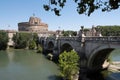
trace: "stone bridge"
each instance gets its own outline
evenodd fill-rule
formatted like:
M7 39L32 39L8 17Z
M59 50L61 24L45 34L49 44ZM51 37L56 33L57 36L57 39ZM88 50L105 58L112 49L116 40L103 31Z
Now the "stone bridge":
M45 53L53 53L53 55L58 56L59 56L60 53L66 50L67 51L69 51L73 49L77 52L80 57L81 61L80 59L80 66L81 68L89 70L94 71L102 69L102 66L104 62L108 57L112 50L113 51L115 49L120 49L120 37L116 36L112 37L114 36L109 37L111 36L107 36L105 37L41 37L40 36L39 41L42 45Z

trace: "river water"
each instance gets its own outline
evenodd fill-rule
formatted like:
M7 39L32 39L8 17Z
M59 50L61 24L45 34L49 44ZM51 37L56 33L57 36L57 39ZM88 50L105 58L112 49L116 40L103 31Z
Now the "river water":
M11 50L4 51L0 51L0 80L58 80L55 76L59 74L58 66L54 63L53 62L46 59L44 55L40 54L38 54L34 51L28 50L18 50L20 49L16 50L10 49ZM93 77L87 80L120 80L120 73L112 73L108 71L104 71L104 72L101 73L103 74L98 74L91 76ZM114 61L120 61L120 50L115 50L115 52L114 50L110 56L110 58Z
M108 76L103 75L106 77L106 80L120 80L120 72L113 72L115 73L107 71L103 74L106 74ZM116 61L120 61L120 49L119 49L112 51L109 57L109 58L112 62Z
M108 70L104 71L90 75L89 79L87 80L120 80L120 72L115 72L107 71ZM116 49L118 50L113 50L109 56L109 58L112 62L116 61L120 61L120 49Z
M57 76L55 75L59 74L58 67L56 64L51 61L47 60L42 54L38 54L34 51L26 50L9 50L5 51L0 51L0 80L56 80L54 76Z

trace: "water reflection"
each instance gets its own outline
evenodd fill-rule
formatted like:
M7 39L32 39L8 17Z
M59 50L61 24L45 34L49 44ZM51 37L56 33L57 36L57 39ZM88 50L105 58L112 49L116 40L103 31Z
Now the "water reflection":
M110 79L111 78L114 80L120 80L120 73L113 73L110 75ZM109 76L108 79L106 80L109 80Z
M25 50L9 50L5 51L0 51L0 80L60 80L62 79L58 76L55 76L59 74L59 71L57 65L50 61L46 59L43 55L37 54L36 55L35 51ZM102 71L104 72L100 72L92 74L81 74L80 76L80 80L120 80L120 73L114 73L107 71ZM119 60L120 62L120 50L115 51L114 50L112 54L111 52L110 58L113 60Z
M109 57L111 61L120 61L120 49L115 49L117 50L112 51Z
M98 72L90 74L81 74L80 79L78 80L120 80L120 73L113 73L106 70L107 71Z
M7 51L8 58L10 62L13 62L14 55L14 51L12 50L7 50L6 53Z
M9 62L9 61L7 53L4 53L4 51L0 51L0 68L2 68L7 67L7 66Z
M52 75L48 77L48 80L63 80L63 78L59 76L55 75Z
M97 72L90 74L80 74L80 80L120 80L120 72L111 72L107 70L104 71L98 72ZM115 49L117 50L113 50L109 56L110 61L112 62L113 60L113 62L116 61L120 61L120 49ZM100 59L99 58L99 60L100 60ZM119 64L119 66L120 66L120 65Z
M57 75L59 72L57 65L50 61L46 59L43 55L39 54L36 54L35 51L25 50L9 50L7 51L0 51L0 80L50 80L50 78L49 77L53 75ZM56 78L51 78L54 80L56 80Z
M90 74L86 76L90 79L87 80L105 80L103 76L103 74L102 74L98 72L99 73Z

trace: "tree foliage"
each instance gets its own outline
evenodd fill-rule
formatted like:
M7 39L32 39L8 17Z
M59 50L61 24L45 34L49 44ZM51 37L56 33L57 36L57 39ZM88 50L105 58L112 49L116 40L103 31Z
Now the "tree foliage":
M8 40L8 36L7 32L1 31L0 32L0 50L5 50L7 47Z
M69 31L62 31L63 36L67 36L71 35L72 36L76 36L77 34L77 32L76 31L72 31L68 30Z
M98 26L100 29L103 36L120 36L120 26Z
M42 53L43 51L43 49L41 45L38 45L37 49L37 53Z
M34 40L30 40L29 43L29 49L31 49L32 50L36 48L36 42Z
M13 40L15 44L15 46L14 44L15 48L20 48L18 49L25 48L26 48L28 44L29 38L30 40L30 35L27 33L17 33L13 36Z
M101 9L102 12L114 10L119 8L120 4L120 0L73 0L74 2L73 3L77 4L77 6L76 11L80 14L84 14L90 16L90 14L94 12L95 10L100 9ZM64 9L64 7L68 0L48 0L48 4L44 4L43 6L46 11L50 11L48 10L54 11L57 16L60 16L60 12L63 7Z
M36 43L35 44L38 43L38 39L37 41L38 38L36 34L28 33L17 33L13 36L13 40L15 44L15 46L14 44L15 48L19 48L20 49L24 48L29 47L29 41L33 41L32 40ZM30 46L34 44L34 43L32 44L31 42Z
M71 78L72 75L77 74L77 73L79 70L78 64L79 66L78 61L79 61L79 57L75 51L71 50L72 51L68 52L65 51L59 55L59 63L61 74L61 76L69 80L73 80Z
M38 42L39 39L38 34L37 33L33 33L32 35L33 39L35 42L38 47L39 41Z

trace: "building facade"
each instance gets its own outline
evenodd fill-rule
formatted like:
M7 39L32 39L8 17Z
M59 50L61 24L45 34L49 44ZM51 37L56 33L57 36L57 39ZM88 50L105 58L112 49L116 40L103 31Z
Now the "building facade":
M44 23L42 23L40 18L32 16L32 17L29 18L29 22L22 22L18 23L18 31L21 32L25 32L32 33L30 32L35 33L39 34L37 35L41 37L46 37L55 35L57 33L54 31L48 31L48 24Z
M48 25L46 23L42 23L40 19L36 17L30 17L29 20L29 22L22 22L18 23L18 31L24 31L37 32L41 32L48 31Z

